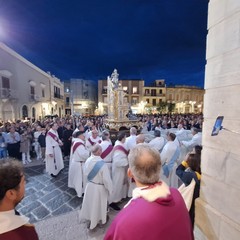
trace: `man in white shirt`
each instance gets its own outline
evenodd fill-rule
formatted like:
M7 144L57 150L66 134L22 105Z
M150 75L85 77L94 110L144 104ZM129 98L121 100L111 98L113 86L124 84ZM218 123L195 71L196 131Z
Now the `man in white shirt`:
M38 141L38 137L41 135L42 131L42 130L41 126L37 126L36 129L36 131L34 133L34 152L35 150L37 160L41 160L42 158L41 146L40 145Z

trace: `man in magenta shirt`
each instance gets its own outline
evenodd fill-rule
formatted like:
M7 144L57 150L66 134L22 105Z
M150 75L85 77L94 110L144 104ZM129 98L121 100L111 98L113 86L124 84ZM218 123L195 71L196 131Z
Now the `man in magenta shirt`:
M134 178L137 186L133 191L133 197L120 213L115 217L104 238L106 240L154 240L162 239L167 240L178 240L182 239L187 240L194 240L192 228L188 212L184 202L180 194L177 189L170 188L163 182L159 180L160 171L161 165L160 156L158 152L147 145L138 145L132 149L128 157L129 161L129 165L128 176Z

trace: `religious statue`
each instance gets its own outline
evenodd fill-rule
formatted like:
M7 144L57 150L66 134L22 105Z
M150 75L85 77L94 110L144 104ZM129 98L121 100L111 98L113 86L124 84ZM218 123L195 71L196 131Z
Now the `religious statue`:
M111 75L111 80L112 84L113 88L112 86L113 90L114 90L118 88L118 78L119 74L117 73L117 69L114 69L113 73Z

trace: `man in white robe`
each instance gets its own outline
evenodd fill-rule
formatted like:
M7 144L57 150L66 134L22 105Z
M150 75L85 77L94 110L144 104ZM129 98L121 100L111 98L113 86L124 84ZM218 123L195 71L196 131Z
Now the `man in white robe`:
M83 174L85 161L86 161L89 156L89 152L86 148L84 139L85 141L84 131L79 131L75 133L75 135L74 142L72 146L71 153L72 151L70 166L69 166L68 187L73 188L76 190L77 194L78 197L82 197L83 192L84 194L84 189L86 185L86 179Z
M178 129L175 134L178 140L181 141L186 140L188 139L188 135L187 130L186 131L183 127L183 124L179 123L178 125Z
M161 138L161 134L160 130L154 130L154 134L155 138L153 139L148 143L150 147L154 148L155 149L159 152L161 152L165 144L165 140L162 136Z
M136 139L137 129L135 127L131 127L130 130L130 136L126 138L126 143L125 141L126 148L127 150L131 150L135 145L136 147Z
M46 172L50 174L52 177L56 177L59 173L64 167L62 152L60 146L64 145L63 144L61 140L59 139L57 130L58 126L58 124L57 123L53 123L51 126L51 128L48 132L46 136L46 161Z
M109 170L106 164L100 156L102 152L101 145L97 144L92 147L92 154L87 160L85 164L85 168L84 172L88 180L83 200L82 207L80 214L80 219L90 220L90 229L94 229L101 220L101 224L105 224L107 221L107 203L109 194L112 192L112 182Z
M101 140L99 136L98 135L98 131L95 129L90 132L92 132L91 136L89 136L86 140L86 147L90 152L91 150L91 149L94 145L98 143L100 144L101 142Z
M128 187L128 179L127 175L128 161L128 152L125 147L125 144L126 136L125 132L119 132L113 151L112 173L113 179L113 191L111 196L110 197L110 207L111 207L115 210L120 210L120 209L117 205L118 202L127 197Z
M178 159L180 154L180 151L178 146L174 140L175 140L176 136L174 133L169 133L167 136L168 141L164 147L160 155L161 157L162 167L160 175L160 178L165 182L171 187L179 188L178 187L178 178L176 174L177 162Z
M102 150L101 158L103 159L103 160L107 165L109 169L109 170L111 174L112 168L112 153L113 147L110 138L110 133L106 130L105 129L102 133L102 141L99 145L101 146Z
M200 145L201 147L202 143L202 133L198 131L200 130L196 128L192 128L191 131L193 135L192 139L189 141L183 141L181 142L183 146L185 146L187 148L188 152L191 152L195 146Z

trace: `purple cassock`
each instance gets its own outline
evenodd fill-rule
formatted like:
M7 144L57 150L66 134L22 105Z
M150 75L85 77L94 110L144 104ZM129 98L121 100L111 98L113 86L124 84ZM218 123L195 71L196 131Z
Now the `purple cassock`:
M2 234L0 234L0 240L37 240L39 239L35 229L33 226L28 225L24 225L20 227L10 231L6 232Z
M147 187L137 188L133 191L133 198L117 216L113 221L106 234L103 240L170 240L194 240L193 231L190 220L189 215L182 197L177 189L169 188L163 181Z

